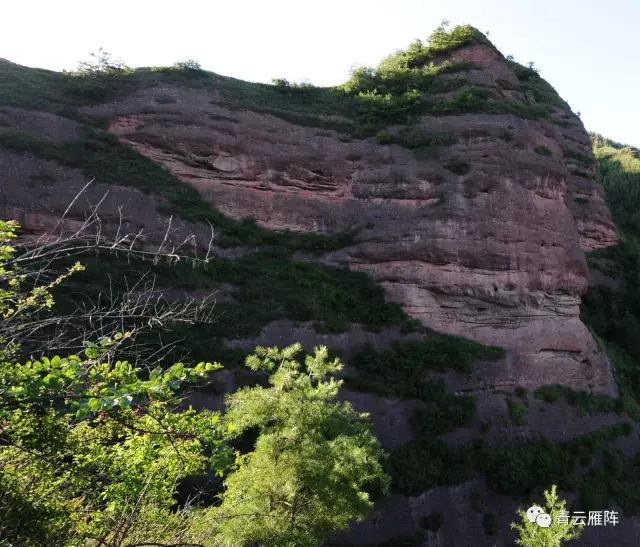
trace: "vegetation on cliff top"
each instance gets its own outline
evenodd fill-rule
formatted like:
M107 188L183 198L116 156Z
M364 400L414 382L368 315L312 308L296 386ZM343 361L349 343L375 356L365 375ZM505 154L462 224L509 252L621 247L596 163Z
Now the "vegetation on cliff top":
M470 85L465 77L453 75L474 68L471 62L449 62L442 57L458 48L475 43L483 44L499 53L484 35L471 26L457 26L448 31L444 24L435 30L425 42L416 40L406 49L388 56L376 68L356 67L345 84L330 88L321 88L310 85L292 85L282 79L274 80L276 85L251 83L203 71L196 62L178 63L171 67L156 67L134 70L112 60L102 51L92 63L81 64L78 71L61 74L38 69L30 69L0 60L0 69L7 76L0 85L0 104L42 109L87 122L89 118L78 111L79 107L123 98L141 88L164 84L173 84L197 88L218 90L221 97L220 104L236 109L247 109L272 114L296 124L336 130L358 137L370 136L389 125L415 123L421 116L472 113L508 113L527 118L549 117L553 105L568 108L549 84L542 80L536 71L510 61L523 87L531 96L527 102L505 98L488 88ZM458 91L454 97L441 99L438 94Z

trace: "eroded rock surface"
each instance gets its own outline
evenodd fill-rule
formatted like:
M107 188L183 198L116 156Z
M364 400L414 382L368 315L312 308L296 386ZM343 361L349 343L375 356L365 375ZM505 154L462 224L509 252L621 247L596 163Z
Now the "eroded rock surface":
M395 144L379 145L374 138L353 140L337 132L301 127L267 114L227 109L219 91L161 86L145 89L119 102L81 109L85 115L105 116L112 120L109 130L142 154L163 165L183 181L193 185L223 213L234 218L252 217L269 229L332 233L359 228L354 246L321 257L324 262L366 271L385 287L389 298L402 304L406 311L430 328L505 347L510 354L482 377L470 378L470 389L482 388L482 384L508 388L518 384L532 388L552 381L599 393L616 394L610 365L579 318L580 296L586 291L588 280L584 252L613 244L617 236L595 174L589 138L580 121L570 111L555 105L551 118L532 120L509 114L477 114L425 117L414 128L426 135L455 137L455 143L419 154ZM81 174L29 156L2 151L4 215L18 219L35 234L51 227L87 179ZM132 232L143 227L151 239L163 239L168 218L156 211L161 199L97 180L68 213L69 225L84 221L87 209L108 194L101 207L111 227L121 222L117 206L123 204L124 226ZM471 61L474 66L463 74L470 83L488 89L496 99L535 103L498 52L485 44L465 47L436 60ZM78 133L77 123L50 114L30 113L14 108L2 110L3 124L59 142ZM173 219L176 243L193 232L202 246L211 240L208 228ZM449 170L451 160L471 167L463 176ZM398 134L402 127L388 127L390 134Z
M579 301L587 286L587 269L584 252L615 243L616 232L595 177L588 135L575 115L557 106L551 119L529 120L510 115L475 114L423 118L418 127L429 135L454 135L458 141L431 154L416 154L398 145L377 145L374 138L347 142L335 132L299 127L279 119L249 111L231 111L220 106L216 92L169 87L146 90L124 101L85 110L88 114L106 115L115 120L109 129L141 153L166 166L179 178L192 184L226 214L235 218L253 217L266 228L332 233L360 227L355 245L324 258L369 273L385 287L389 296L428 327L508 348L510 356L493 380L499 385L538 386L552 379L579 389L615 394L610 366L579 319ZM495 51L485 46L472 46L456 51L452 58L476 63L466 76L508 99L531 101L521 90L516 76ZM464 160L472 168L460 176L444 167L450 159ZM157 97L169 95L176 102L149 106Z

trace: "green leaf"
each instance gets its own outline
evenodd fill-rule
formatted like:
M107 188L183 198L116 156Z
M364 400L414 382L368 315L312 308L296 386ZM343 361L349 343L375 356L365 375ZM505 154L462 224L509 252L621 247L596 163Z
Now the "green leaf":
M92 398L88 400L87 405L90 409L95 410L101 407L101 403L100 399L96 398Z

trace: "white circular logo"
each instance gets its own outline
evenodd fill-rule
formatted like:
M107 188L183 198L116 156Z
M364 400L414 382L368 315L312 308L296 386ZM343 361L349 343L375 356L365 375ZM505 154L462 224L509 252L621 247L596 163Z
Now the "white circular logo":
M544 528L548 528L551 526L552 518L551 516L545 513L540 513L536 518L535 523L539 526Z
M544 512L544 511L541 507L534 505L527 510L526 514L527 518L530 522L535 523L538 516L545 513Z

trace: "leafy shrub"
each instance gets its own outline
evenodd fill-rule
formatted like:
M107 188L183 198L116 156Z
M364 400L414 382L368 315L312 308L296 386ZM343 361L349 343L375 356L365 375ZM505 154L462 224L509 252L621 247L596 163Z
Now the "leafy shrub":
M621 412L623 409L622 400L607 396L593 394L588 392L574 390L566 386L557 384L542 386L535 391L535 398L548 402L555 402L561 399L565 399L571 406L579 408L583 413L612 412Z
M516 402L510 398L507 400L508 406L509 414L511 421L514 425L519 426L525 425L526 421L526 417L528 413L528 408L524 405L520 403Z
M366 345L354 359L353 364L358 371L358 377L347 380L346 386L363 391L372 391L383 396L404 398L441 399L444 387L441 382L427 379L425 373L430 370L442 371L450 369L471 373L475 359L499 359L505 354L502 348L485 346L460 337L439 334L427 337L422 342L404 341L395 341L390 350L377 351L370 345Z
M515 496L525 496L537 486L554 482L563 490L575 490L579 485L579 477L575 474L579 465L588 465L595 454L601 450L606 442L622 435L629 435L632 429L629 423L606 426L589 434L574 439L566 443L558 444L546 438L535 439L523 445L512 446L500 449L491 455L486 468L486 474L489 485L496 493Z
M192 59L185 61L181 61L174 64L172 68L183 71L198 71L202 70L200 63Z
M519 537L515 543L520 547L562 547L564 541L579 538L582 532L583 525L576 526L569 520L567 524L559 522L560 513L567 514L565 501L558 498L555 483L550 490L544 490L545 504L543 511L551 517L551 525L545 528L529 520L524 510L518 508L517 512L523 524L511 523L511 528L517 530Z
M527 397L528 393L528 390L522 386L517 386L514 391L515 395L518 397L523 399Z
M535 152L540 155L547 156L552 156L552 151L548 148L545 146L539 146L535 148Z
M467 173L471 169L471 165L467 161L463 159L458 157L454 157L447 161L443 166L446 169L458 175L463 175Z
M127 260L105 253L94 256L82 256L86 271L76 275L74 282L88 284L78 289L72 282L56 290L61 306L75 304L88 305L88 300L108 297L112 291L123 293L140 278L154 276L157 287L191 290L195 288L214 289L224 282L235 286L233 303L215 303L215 314L220 316L220 321L213 323L175 324L168 332L162 332L163 345L172 344L177 352L189 348L193 355L219 355L222 338L232 339L256 336L269 321L286 318L298 321L320 321L329 323L337 330L347 330L351 323L359 323L366 329L378 330L386 325L400 324L408 319L400 306L386 301L383 289L364 273L308 262L293 261L286 251L265 251L248 254L235 260L214 258L206 265L154 263L144 260ZM224 358L238 361L233 355L225 354ZM145 340L152 345L154 340Z
M406 148L418 151L421 151L438 146L445 146L455 144L457 139L452 135L447 134L433 135L429 134L418 128L408 127L401 130L397 139L398 144Z
M580 490L581 502L583 507L609 507L612 502L619 504L626 516L633 516L640 505L640 457L638 453L629 457L625 456L621 451L607 447L603 451L603 466L593 469L585 479Z
M379 144L390 144L394 141L393 136L388 133L387 131L381 130L376 135L376 142Z
M538 71L531 67L526 67L516 62L507 60L507 64L515 73L522 89L526 94L530 94L536 103L541 103L558 107L570 111L569 105L563 100L559 96L550 84L540 77Z
M560 400L563 396L562 385L558 384L552 385L546 385L536 389L534 394L535 398L543 401L551 403Z
M289 88L291 84L290 83L287 79L283 78L273 78L271 81L273 86L278 89L287 88Z
M397 448L390 455L388 466L395 490L414 497L436 486L452 486L470 479L479 474L485 474L489 486L494 492L515 497L525 497L537 488L555 481L562 489L571 491L580 487L582 479L577 473L579 466L589 465L595 455L610 441L620 436L632 434L633 427L629 422L606 427L564 443L557 443L545 437L491 451L483 441L477 441L458 447L450 447L440 440L428 437L422 438Z
M563 157L568 158L575 160L580 163L587 168L593 167L593 162L591 158L581 152L569 149L563 150Z
M221 505L213 509L212 515L222 535L230 544L291 545L313 547L324 541L336 530L346 529L353 520L362 520L374 505L365 492L367 485L374 485L383 492L387 490L388 478L383 471L380 462L384 454L367 421L349 405L336 401L340 382L328 376L334 375L342 368L339 361L329 361L326 347L318 348L301 363L294 359L302 347L298 344L287 348L257 348L255 354L248 358L247 364L252 370L268 372L270 386L240 390L227 399L226 422L230 424L229 437L236 438L256 427L260 433L253 452L237 456L235 469L226 479ZM295 520L291 518L291 508L296 507Z
M398 491L411 496L417 496L430 489L437 486L453 486L461 483L469 479L474 475L474 469L480 465L476 462L486 457L486 449L482 444L477 442L458 448L452 448L439 439L426 438L418 440L399 447L392 452L388 461L388 471L392 478L394 488Z
M472 395L457 396L448 394L442 393L432 392L431 397L424 408L417 409L412 417L411 423L417 436L421 437L430 436L437 436L461 427L471 427L475 415L477 398Z

